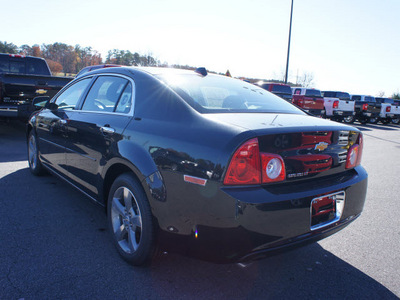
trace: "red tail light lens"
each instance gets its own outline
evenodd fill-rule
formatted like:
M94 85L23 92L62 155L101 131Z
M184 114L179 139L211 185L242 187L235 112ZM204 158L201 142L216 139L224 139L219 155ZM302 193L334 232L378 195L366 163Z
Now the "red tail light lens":
M354 144L349 150L347 156L346 165L346 169L352 168L355 167L358 160L359 150L359 146L358 144Z
M346 163L346 169L353 168L361 163L362 154L363 148L363 137L361 132L360 132L358 137L357 144L354 144L348 151Z
M229 165L224 181L224 185L237 185L260 184L261 182L261 175L260 168L261 170L260 160L258 140L255 138L248 141L241 146L234 154Z
M336 109L337 109L339 105L339 101L337 100L333 102L333 108Z
M234 154L228 167L224 182L225 185L250 185L283 181L286 178L285 165L282 157L276 154L266 153L260 153L259 150L258 138L254 138L244 143Z
M386 112L390 112L391 110L391 106L387 106L386 108Z
M262 171L262 182L265 183L275 182L282 181L284 180L286 176L285 171L285 167L284 162L281 156L273 154L267 153L261 153Z
M364 105L363 103L362 109L363 111L367 111L368 107L368 105L366 102Z

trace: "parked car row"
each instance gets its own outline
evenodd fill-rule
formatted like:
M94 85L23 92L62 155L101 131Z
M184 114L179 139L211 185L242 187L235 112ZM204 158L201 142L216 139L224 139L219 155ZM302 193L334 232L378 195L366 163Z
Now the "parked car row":
M380 121L384 124L392 123L395 124L400 124L400 100L395 100L388 98L376 98L372 96L364 95L351 95L347 92L335 91L321 91L317 89L298 87L291 87L288 85L280 83L258 83L259 86L279 96L289 102L294 104L303 110L315 116L326 118L339 122L352 123L356 120L363 124L368 123L376 123Z

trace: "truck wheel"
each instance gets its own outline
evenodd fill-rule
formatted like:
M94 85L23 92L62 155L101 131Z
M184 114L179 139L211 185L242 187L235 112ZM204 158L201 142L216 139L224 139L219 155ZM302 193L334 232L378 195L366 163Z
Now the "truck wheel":
M136 266L146 265L150 264L156 252L155 226L150 206L144 191L138 181L130 173L126 173L119 176L113 183L108 196L108 205L107 209L109 230L115 245L118 251L124 260Z
M378 118L376 117L371 117L369 120L370 123L375 124L378 122Z
M400 122L400 118L396 118L398 119L392 119L392 123L395 124L399 124Z
M358 121L362 124L366 124L369 120L370 119L363 117L365 118L360 118Z
M347 116L343 118L343 121L348 124L353 123L355 118L353 117L355 116L350 115L352 116Z
M37 139L36 135L32 129L29 134L27 143L28 149L28 158L29 168L32 174L39 176L45 173L44 167L43 166L40 161L39 156L39 152L37 143Z

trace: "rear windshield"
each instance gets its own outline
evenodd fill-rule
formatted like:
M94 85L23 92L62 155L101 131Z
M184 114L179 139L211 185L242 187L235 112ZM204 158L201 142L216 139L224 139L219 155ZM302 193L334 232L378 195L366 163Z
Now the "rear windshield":
M270 91L275 92L282 93L286 93L291 95L292 94L292 90L291 90L290 86L280 85L272 85L272 90Z
M361 96L357 95L353 95L351 98L351 100L357 101L361 101Z
M201 76L196 74L169 74L156 76L167 84L185 100L188 104L201 113L218 113L241 112L249 113L250 112L269 112L292 113L303 114L299 109L282 99L259 87L240 80L222 76L214 75Z
M350 99L350 95L347 93L341 92L337 92L325 91L327 92L323 92L324 97L327 97L338 98L342 100L353 100L351 99Z
M365 96L365 100L363 101L370 102L376 102L374 97L370 96Z
M305 95L306 96L323 97L321 96L321 92L320 90L312 89L307 89Z
M42 75L50 75L48 67L45 61L41 59L30 58L18 57L11 57L8 55L0 55L0 72L11 73L23 74Z

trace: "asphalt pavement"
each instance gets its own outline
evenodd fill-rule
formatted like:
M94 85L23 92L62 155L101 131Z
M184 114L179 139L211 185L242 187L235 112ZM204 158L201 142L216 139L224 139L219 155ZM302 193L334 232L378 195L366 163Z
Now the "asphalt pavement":
M62 181L50 175L39 177L32 176L28 168L24 127L21 122L0 123L0 299L279 299L400 299L400 221L399 215L400 187L400 125L354 125L363 131L365 144L362 163L369 173L369 184L366 204L361 217L339 233L317 243L244 266L236 264L214 264L173 254L164 254L158 262L147 268L132 267L122 260L112 244L106 228L106 216L103 208L99 206Z

